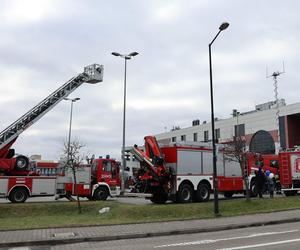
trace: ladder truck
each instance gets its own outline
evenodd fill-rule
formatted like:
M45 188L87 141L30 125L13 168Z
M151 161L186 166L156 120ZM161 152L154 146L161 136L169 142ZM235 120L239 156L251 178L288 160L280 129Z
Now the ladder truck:
M85 67L83 72L72 78L35 106L0 133L0 197L8 199L13 202L24 202L29 196L36 196L55 195L55 182L56 177L51 177L39 176L30 170L30 163L28 158L23 155L16 155L15 150L11 148L13 144L17 139L19 135L40 119L56 105L76 89L84 83L94 84L103 81L103 65L93 64Z

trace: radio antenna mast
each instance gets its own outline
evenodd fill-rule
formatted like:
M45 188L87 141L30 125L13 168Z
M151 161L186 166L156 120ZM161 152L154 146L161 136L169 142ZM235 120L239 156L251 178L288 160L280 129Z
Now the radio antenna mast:
M277 71L272 73L271 75L268 75L268 68L266 68L266 78L268 78L272 77L274 82L273 81L274 91L276 106L276 123L278 131L278 138L279 148L277 149L281 150L280 130L279 119L279 107L278 90L278 83L277 79L280 75L285 73L284 61L283 60L282 66L282 70L281 72Z

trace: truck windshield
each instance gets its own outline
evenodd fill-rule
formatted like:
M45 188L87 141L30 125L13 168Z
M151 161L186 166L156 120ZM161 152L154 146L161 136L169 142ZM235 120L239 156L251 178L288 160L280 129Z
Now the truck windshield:
M111 162L109 161L104 161L103 164L103 171L110 172L111 172L112 168Z
M96 161L95 160L92 164L91 169L93 172L97 170L97 168L98 162Z

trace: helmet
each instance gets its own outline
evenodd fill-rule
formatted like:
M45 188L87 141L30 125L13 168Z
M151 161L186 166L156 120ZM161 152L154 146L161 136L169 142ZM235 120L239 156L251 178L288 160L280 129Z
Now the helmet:
M269 178L272 178L270 179L274 178L274 174L272 173L270 173L269 176Z
M267 178L270 174L270 170L267 170L266 173Z

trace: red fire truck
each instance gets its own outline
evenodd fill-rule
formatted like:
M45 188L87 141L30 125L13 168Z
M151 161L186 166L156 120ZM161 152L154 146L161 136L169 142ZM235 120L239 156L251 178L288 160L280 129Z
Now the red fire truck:
M164 203L169 199L177 202L208 201L213 187L213 182L212 161L213 157L211 144L193 144L187 145L179 144L165 145L159 146L154 136L145 136L145 150L141 150L135 145L131 150L134 155L140 162L141 167L138 178L140 189L152 194L151 201L155 203ZM223 147L219 144L217 156L217 172L218 190L227 197L231 197L235 193L244 193L245 189L240 166L237 161L229 160ZM254 171L259 168L256 165L255 154L249 154L249 160L247 163L247 171L249 175L249 188L253 190L255 185L255 176Z
M280 152L278 156L279 160L280 172L280 179L281 189L285 194L286 196L295 195L300 189L300 153L299 149L296 148L288 151Z
M36 172L31 170L29 159L25 156L21 155L15 155L15 151L11 147L21 133L24 131L37 121L68 95L85 82L93 84L102 81L103 77L103 65L93 64L84 68L84 72L74 77L67 82L17 120L0 133L0 197L7 198L13 202L24 202L29 196L37 196L54 195L56 191L55 188L56 177L50 177L38 176Z
M121 182L120 177L120 163L108 157L104 158L94 159L90 165L82 165L77 168L75 172L76 176L76 184L75 186L74 174L71 169L66 170L63 176L58 176L56 183L57 198L61 198L65 197L72 200L72 196L86 197L91 200L106 200L108 196L115 196L120 194L120 186Z

